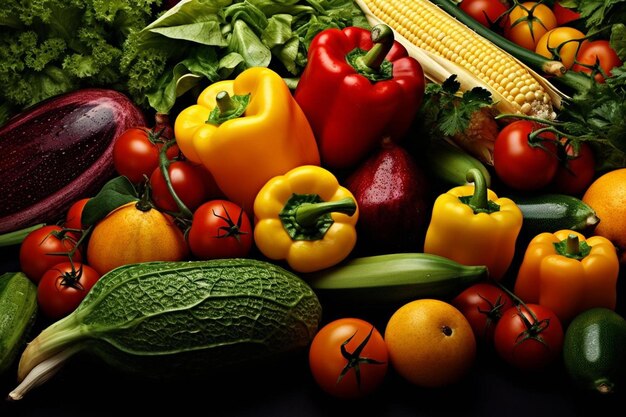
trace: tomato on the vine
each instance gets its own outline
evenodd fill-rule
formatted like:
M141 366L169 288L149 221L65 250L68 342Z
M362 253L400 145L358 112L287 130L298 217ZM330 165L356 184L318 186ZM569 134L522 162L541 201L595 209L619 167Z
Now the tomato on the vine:
M64 229L57 225L46 225L31 232L25 237L20 246L19 254L20 268L23 273L37 285L44 273L56 264L70 260L69 253L76 247L77 237L75 233L69 233ZM80 250L76 249L71 258L74 262L78 262L82 261L82 255Z
M169 163L168 172L173 189L178 197L190 211L194 211L201 204L206 201L207 191L206 193L204 174L200 172L198 168L185 160L174 160ZM176 212L179 210L175 201L167 186L163 173L160 167L156 167L150 176L150 185L152 192L152 199L154 203L159 209L167 211Z
M595 157L591 146L586 142L580 142L576 151L572 144L565 145L563 152L563 156L552 183L552 188L559 193L574 195L581 195L588 187L592 182L595 176Z
M134 127L126 130L117 138L113 146L113 160L114 166L118 174L127 177L132 183L137 184L144 182L144 176L149 177L154 170L159 166L159 155L162 148L169 139L160 136L160 132L154 130L147 127ZM167 149L166 153L169 159L174 159L179 155L180 151L178 145L174 144Z
M451 300L451 304L461 311L467 319L471 326L477 341L481 343L485 346L493 346L494 330L503 312L514 306L512 298L505 290L494 284L486 282L479 282L468 287Z
M89 265L78 262L74 263L70 262L63 262L53 266L43 274L37 288L37 293L38 305L46 317L55 320L59 319L69 314L75 310L100 277L99 273Z
M570 69L574 63L578 49L584 38L585 34L575 28L562 26L552 29L539 38L535 50L536 53L550 59L556 59L563 63L566 69Z
M321 389L332 396L349 399L360 398L371 394L377 390L384 381L388 368L388 350L382 335L372 324L367 321L357 318L346 317L337 319L326 324L317 333L312 340L309 351L309 365L313 378Z
M622 62L608 40L595 40L583 42L580 47L576 56L576 63L571 67L572 71L583 72L590 74L594 73L595 80L600 83L604 83L605 79L605 75L609 78L612 74L612 69L621 66Z
M458 5L464 12L483 25L489 28L508 10L499 0L464 0Z
M66 214L65 222L64 224L65 228L71 229L82 230L83 226L81 221L82 215L83 210L90 198L84 198L76 201L71 205Z
M252 225L249 217L240 205L228 200L217 199L206 202L196 209L193 215L192 223L187 234L189 247L193 255L200 259L230 258L247 256L251 250L253 242Z
M521 370L536 371L544 369L558 359L562 351L564 336L564 331L561 322L556 314L548 308L537 304L526 304L512 307L505 311L496 326L494 336L494 347L499 356L508 363Z
M526 191L537 190L547 186L553 180L559 164L557 152L557 145L555 137L551 132L535 132L543 127L536 122L525 120L517 120L507 125L499 132L494 144L494 160L493 164L497 177L506 185L513 189Z
M552 10L546 5L540 2L523 2L514 7L509 13L507 18L504 21L504 37L516 44L534 52L538 41L547 31L555 28L557 25L555 16Z

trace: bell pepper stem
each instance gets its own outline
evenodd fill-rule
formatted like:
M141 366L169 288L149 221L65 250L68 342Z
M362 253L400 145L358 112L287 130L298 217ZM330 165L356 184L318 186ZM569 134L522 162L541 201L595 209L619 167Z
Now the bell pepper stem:
M393 45L394 37L392 30L388 25L380 24L373 27L371 31L371 38L374 43L373 47L364 55L359 57L355 62L359 70L366 72L375 72L379 71L381 65L389 51Z
M580 244L578 236L577 236L573 234L569 234L566 241L566 254L575 256L580 253Z
M326 214L337 212L343 213L352 216L356 211L356 202L351 198L347 197L339 200L314 203L304 203L297 207L295 211L295 221L303 228L311 227L317 224L318 218Z
M224 117L236 110L238 106L232 98L227 91L221 91L216 94L216 103L218 107L222 117Z
M487 185L483 175L478 169L473 168L468 170L466 174L466 181L474 183L474 192L469 200L468 205L476 212L489 210L488 199Z

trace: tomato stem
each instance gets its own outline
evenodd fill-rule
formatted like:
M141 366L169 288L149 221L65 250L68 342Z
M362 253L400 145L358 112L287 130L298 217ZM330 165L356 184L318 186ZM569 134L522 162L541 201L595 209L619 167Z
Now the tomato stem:
M187 207L179 197L175 191L169 173L170 160L168 159L167 150L172 146L176 144L176 140L170 140L161 148L159 156L159 166L169 192L173 198L180 212L174 217L181 217L190 221L193 217L193 213Z

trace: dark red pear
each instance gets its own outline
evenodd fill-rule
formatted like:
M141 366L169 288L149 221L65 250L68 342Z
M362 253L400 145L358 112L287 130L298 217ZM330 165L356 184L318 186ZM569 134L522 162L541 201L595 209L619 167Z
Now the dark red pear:
M380 148L352 172L345 181L345 185L353 194L359 207L359 219L357 225L357 248L364 254L377 254L399 252L417 252L422 250L425 231L431 211L429 182L424 172L413 157L404 147L389 140L383 140Z

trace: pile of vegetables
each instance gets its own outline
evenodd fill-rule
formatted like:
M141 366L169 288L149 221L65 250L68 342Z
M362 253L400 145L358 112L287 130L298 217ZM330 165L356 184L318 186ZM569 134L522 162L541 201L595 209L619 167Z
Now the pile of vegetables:
M211 372L226 366L244 365L320 344L323 307L394 308L414 298L443 298L459 309L482 347L491 346L502 360L519 369L543 371L565 352L567 370L582 388L612 392L626 373L614 347L626 346L626 322L616 311L621 261L614 243L600 236L587 237L599 221L592 209L579 198L594 177L626 165L626 65L615 66L610 76L596 64L588 74L568 72L549 81L563 86L549 118L525 108L506 114L490 84L459 71L435 82L433 70L444 60L404 45L407 39L352 0L183 0L166 10L160 1L71 1L67 9L53 0L40 0L27 7L12 1L0 14L0 75L3 104L0 133L0 154L30 156L24 188L11 185L0 190L23 205L8 205L0 218L1 245L19 245L20 272L0 275L0 305L10 318L0 324L0 371L17 365L18 385L9 395L15 401L45 381L78 352L91 352L118 369L145 375L159 367L161 376ZM626 60L624 1L563 2L577 10L592 36L605 36L621 59ZM357 383L349 395L360 396L360 367L378 363L377 387L387 371L386 343L373 326L351 353L345 348L356 334L348 335L336 350L346 362L336 383L354 370ZM454 1L432 1L531 67L547 61L500 38L494 25L504 14L473 24ZM613 347L602 366L586 361L582 338ZM84 151L75 165L69 163L53 188L48 180L58 169L37 161L69 159L68 148ZM371 339L385 360L363 357ZM36 317L48 325L34 338L29 332ZM601 321L605 333L586 334L586 326ZM0 171L8 184L21 183L2 167ZM360 236L380 237L381 244L371 246ZM562 179L574 170L578 183ZM22 298L11 288L21 288L28 294ZM438 78L457 68L450 64ZM331 383L322 389L336 395Z

